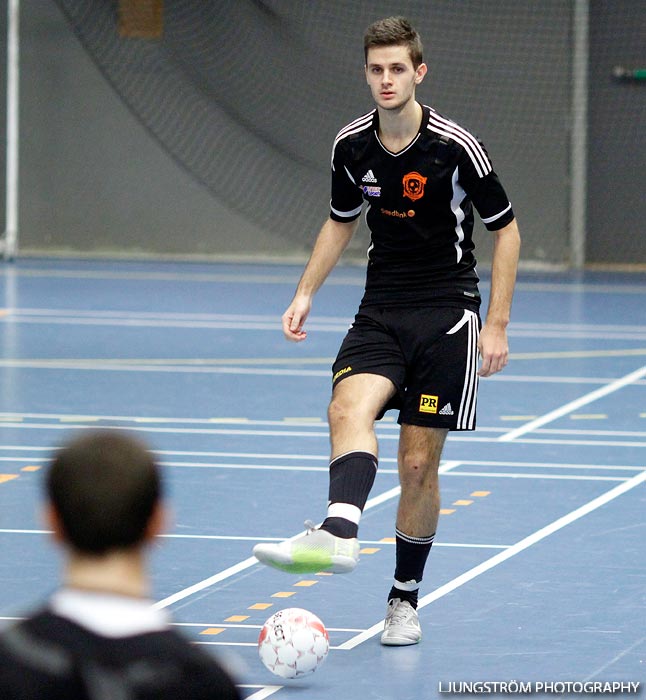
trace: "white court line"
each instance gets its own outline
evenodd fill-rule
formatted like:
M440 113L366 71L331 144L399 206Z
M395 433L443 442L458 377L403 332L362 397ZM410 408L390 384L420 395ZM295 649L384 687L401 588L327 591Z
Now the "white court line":
M321 431L273 430L236 429L224 428L175 428L128 425L128 431L135 432L161 434L218 435L232 436L237 435L270 437L274 436L283 437L323 438L328 441L327 432ZM523 438L513 440L515 444L562 445L577 445L623 447L646 447L646 441L554 439L545 437L545 439ZM16 430L50 430L54 431L85 430L96 430L96 424L72 423L29 423L5 421L0 421L0 428L10 428ZM501 443L501 436L495 437L451 435L448 439L453 442L462 442ZM398 434L383 433L378 427L378 433L379 440L399 440ZM101 425L102 430L123 430L123 426L117 425ZM499 432L505 429L480 428L481 432L491 431Z
M244 700L264 700L285 687L284 685L239 685L238 688L261 688L256 692L247 696Z
M433 600L432 596L437 595L441 596L535 543L548 535L646 480L646 470L640 474L617 486L606 493L547 526L455 579L422 599L422 603L427 604ZM511 436L507 441L512 440L573 410L589 402L618 389L646 375L646 366L614 382L601 390L590 393L581 398L526 424L507 434ZM155 608L165 608L258 563L255 557L249 557L241 562L155 603ZM375 506L399 495L401 487L397 486L368 501L364 510ZM364 633L366 639L376 634L383 624L382 620ZM459 465L459 461L444 463L440 468L440 472L447 472ZM360 634L355 640L353 647L365 640ZM303 533L299 533L290 538L291 540ZM350 640L345 644L352 644L354 640Z
M261 624L234 624L218 622L201 623L197 622L190 623L186 622L171 622L171 626L184 627L202 627L206 628L211 627L223 627L235 629L260 629L264 626ZM347 628L325 627L330 632L353 632L357 633L363 631L363 629L351 628Z
M18 277L32 277L86 279L98 279L142 281L181 281L197 283L223 282L246 285L250 283L288 285L290 288L297 283L302 271L303 260L299 258L295 263L294 273L281 271L275 274L263 272L248 272L244 274L237 272L192 272L165 270L161 271L134 270L118 271L99 268L90 270L85 269L33 267L11 268L10 273ZM521 278L514 287L518 292L539 292L563 294L578 294L585 292L596 294L642 295L646 294L644 285L632 284L552 282L528 282ZM365 283L365 260L360 260L356 266L346 265L336 269L326 281L326 285L343 285L363 287ZM484 291L490 287L490 279L483 279L478 283ZM0 276L6 276L9 271L5 268L0 268ZM226 268L231 263L215 261ZM294 265L288 263L290 269ZM283 261L279 261L283 267Z
M602 666L583 679L584 682L591 680L603 673L618 661L645 642L646 640L646 636L645 636L635 642L617 654L615 656Z
M259 690L251 695L246 696L245 700L264 700L272 695L285 686L278 685L263 685L265 686L256 685L242 684L237 687L247 689L259 688Z
M595 401L646 376L646 365L625 376L605 386L591 392L519 427L497 438L501 442L509 442L530 432L579 408Z
M631 465L614 465L584 464L549 462L532 462L510 461L470 460L462 460L462 465L476 466L507 467L531 469L535 468L560 469L610 471L632 471L641 472L644 467Z
M559 530L646 481L646 470L641 473L538 530L510 547L453 579L420 599L418 608L422 608L467 583ZM339 649L350 650L378 634L383 630L383 619L370 628L340 645Z
M626 481L629 477L614 477L606 476L584 475L549 474L533 473L509 472L478 472L460 471L452 474L457 477L463 476L470 477L493 478L548 480L596 481Z
M226 541L277 542L283 542L284 538L275 537L220 535L196 535L174 534L170 533L156 536L162 539L184 539ZM433 547L464 548L504 549L510 545L479 543L458 543L436 542ZM28 529L18 529L0 528L0 534L47 535L53 534L53 532L48 530ZM380 540L364 540L360 540L361 545L371 545L394 546L395 542L384 542ZM194 624L192 623L173 623L176 624Z
M258 560L253 556L244 560L233 566L226 569L191 586L177 592L155 603L153 607L159 609L167 607L213 585L242 571L258 563ZM364 508L364 512L399 495L401 486L397 486L379 495L368 500ZM446 461L440 468L440 472L444 473L449 471L460 464L460 462L454 461ZM288 539L292 540L301 535L306 531L303 531Z
M209 457L230 457L242 459L273 459L283 461L301 461L325 462L325 470L329 461L329 454L271 453L257 453L220 451L153 450L157 456ZM461 460L461 464L474 466L476 465L498 467L562 469L584 470L633 471L640 471L644 466L626 465L602 465L589 463L585 464L575 463L508 461L500 460ZM54 446L0 445L0 451L31 452L44 452L49 455L57 448ZM0 461L47 461L51 457L0 457ZM381 465L387 463L396 463L398 459L382 456L379 461L380 465L380 472L395 473L395 469L383 470ZM630 435L646 437L646 432L617 431L616 435ZM613 431L592 431L596 434L613 434ZM538 429L538 433L546 433L551 431ZM584 431L572 431L577 434ZM553 432L569 432L565 430ZM166 462L167 466L174 462ZM479 431L485 429L480 426Z
M26 419L41 419L67 423L68 428L71 422L83 422L116 421L129 424L134 423L140 425L148 424L170 426L168 432L172 433L177 425L243 425L247 431L256 426L293 427L319 429L327 436L328 423L321 418L286 418L278 420L262 420L239 417L179 417L104 415L41 413L0 412L0 421L9 421L20 424ZM620 431L597 429L570 428L550 429L545 428L534 431L539 434L596 435L615 435L627 437L646 437L646 431ZM168 454L234 456L245 453L167 451L157 451L158 454ZM384 419L376 425L377 431L394 431L398 437L399 425L393 420ZM497 426L478 426L478 433L486 432L507 433L509 428ZM21 450L25 449L42 450L54 449L49 447L26 447L1 445L0 449L5 450L10 449ZM300 459L313 458L307 455L274 455L284 459L289 458ZM328 460L330 456L326 455L315 458ZM267 453L254 456L272 456ZM606 380L612 384L618 380ZM279 429L275 434L283 434ZM452 439L456 436L448 435Z

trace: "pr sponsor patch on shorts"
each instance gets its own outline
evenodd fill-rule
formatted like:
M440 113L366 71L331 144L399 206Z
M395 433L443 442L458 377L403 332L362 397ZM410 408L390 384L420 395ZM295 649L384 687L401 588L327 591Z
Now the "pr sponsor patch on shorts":
M431 395L425 394L420 394L419 412L425 413L436 414L438 410L438 396Z

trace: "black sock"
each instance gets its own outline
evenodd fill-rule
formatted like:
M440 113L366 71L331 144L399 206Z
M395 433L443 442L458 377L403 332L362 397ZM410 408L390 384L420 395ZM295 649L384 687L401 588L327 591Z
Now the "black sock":
M328 516L321 525L321 529L326 530L339 537L348 538L356 537L358 533L358 523L374 481L377 469L377 461L374 455L366 452L356 451L339 456L330 463L330 475Z
M417 609L419 586L422 580L426 562L431 549L435 534L425 537L412 537L396 529L396 557L395 582L388 595L388 599L398 598L408 601L413 607Z

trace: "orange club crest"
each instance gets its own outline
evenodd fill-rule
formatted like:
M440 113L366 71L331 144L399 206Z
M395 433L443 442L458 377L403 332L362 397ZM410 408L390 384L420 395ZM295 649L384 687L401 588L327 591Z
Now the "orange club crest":
M424 193L424 187L427 181L427 177L423 177L420 173L414 171L406 174L403 178L403 193L405 197L407 197L413 201L415 201L423 197Z

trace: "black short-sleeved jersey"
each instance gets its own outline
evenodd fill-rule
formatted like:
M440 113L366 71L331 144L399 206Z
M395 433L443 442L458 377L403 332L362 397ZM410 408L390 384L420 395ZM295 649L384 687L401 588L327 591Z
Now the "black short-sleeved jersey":
M484 146L468 131L423 105L423 117L417 137L402 151L393 154L379 140L378 113L376 109L350 123L339 132L334 143L332 155L332 178L331 219L348 223L360 215L364 201L368 203L366 218L371 234L371 241L364 302L385 305L438 303L476 308L479 304L478 281L472 236L474 206L488 230L498 230L512 221L514 216L509 200L493 168Z
M70 620L45 609L0 634L0 697L5 700L96 700L103 698L138 700L240 700L240 694L226 671L211 657L205 654L171 629L162 630L120 637L103 637Z

